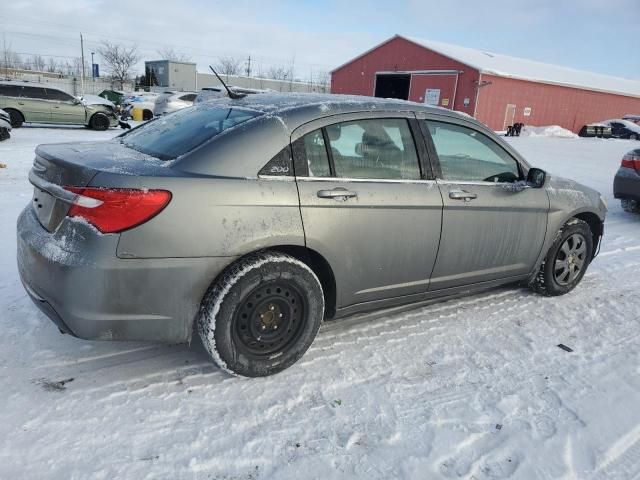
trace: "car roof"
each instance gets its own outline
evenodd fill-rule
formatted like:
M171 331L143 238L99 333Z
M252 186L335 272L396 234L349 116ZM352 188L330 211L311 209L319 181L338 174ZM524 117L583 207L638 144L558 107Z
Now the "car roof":
M25 86L41 88L46 88L60 90L60 88L50 85L42 83L32 82L20 80L0 80L0 84L5 85L12 85Z
M419 111L449 116L481 124L469 116L445 108L397 99L389 99L364 96L333 94L303 93L268 93L247 95L239 99L233 99L226 97L210 100L205 103L212 106L237 107L249 109L272 115L286 114L287 117L295 117L299 121L310 121L317 118L338 114L380 110L381 111Z

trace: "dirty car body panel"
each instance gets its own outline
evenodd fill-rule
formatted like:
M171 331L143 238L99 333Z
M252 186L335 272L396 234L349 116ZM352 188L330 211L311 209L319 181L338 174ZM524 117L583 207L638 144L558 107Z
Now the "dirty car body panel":
M18 220L18 262L20 275L30 297L64 331L83 338L183 342L191 338L193 322L208 287L238 259L257 251L274 250L297 255L313 266L324 265L323 287L334 294L326 299L328 318L445 296L529 278L537 270L558 229L572 216L587 215L594 224L602 224L606 210L596 192L569 181L548 177L544 188L534 189L522 184L530 167L517 152L482 125L453 112L402 101L331 95L267 94L233 100L226 98L203 103L155 120L109 141L39 146L30 176L35 195ZM96 191L170 192L170 200L158 213L142 222L114 233L104 233L81 217L69 216L84 187ZM447 179L446 145L421 124L425 120L463 127L471 142L479 135L512 164L513 178L478 181ZM194 132L191 122L217 111L215 120L199 122L216 133ZM396 159L397 167L385 167L385 178L368 177L366 173L391 159ZM177 154L166 155L145 148L160 145ZM217 113L245 117L233 124ZM310 164L309 150L315 153L322 169ZM145 135L161 139L147 144Z

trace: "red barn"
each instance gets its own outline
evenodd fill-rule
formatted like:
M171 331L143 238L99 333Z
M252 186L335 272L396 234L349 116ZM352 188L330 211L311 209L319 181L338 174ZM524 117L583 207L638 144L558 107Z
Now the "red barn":
M640 114L640 82L599 74L437 42L407 38L397 35L332 71L331 93L353 94L406 99L461 111L473 116L495 130L502 130L516 122L532 125L559 125L577 133L584 124L635 113Z

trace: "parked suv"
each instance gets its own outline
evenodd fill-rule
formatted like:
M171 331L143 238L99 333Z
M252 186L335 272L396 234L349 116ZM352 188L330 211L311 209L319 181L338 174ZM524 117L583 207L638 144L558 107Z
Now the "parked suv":
M5 81L0 83L0 108L6 111L10 116L12 127L17 128L21 127L23 123L36 123L82 125L98 130L104 130L118 125L118 120L112 108L106 105L94 104L89 105L59 89L51 86L24 82Z
M39 146L29 178L34 187L34 197L18 219L18 266L24 286L35 303L65 332L87 339L189 342L195 325L208 352L221 369L249 377L277 373L297 361L311 345L322 321L359 312L469 293L519 281L546 295L564 295L578 285L598 249L607 207L597 191L531 167L516 150L484 125L459 113L409 102L337 95L266 94L205 102L147 123L107 142Z

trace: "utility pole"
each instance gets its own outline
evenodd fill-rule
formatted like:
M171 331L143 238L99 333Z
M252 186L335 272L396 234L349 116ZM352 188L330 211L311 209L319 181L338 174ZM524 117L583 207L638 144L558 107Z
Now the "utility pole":
M247 65L246 73L247 71L247 77L250 77L251 75L251 57L249 54L248 58Z
M81 55L82 68L81 79L81 95L83 98L84 94L84 89L85 67L84 51L83 46L83 38L82 33L80 33Z
M5 75L8 79L9 78L8 55L8 51L6 43L6 35L3 31L3 45L4 55L5 71Z
M92 81L95 82L95 73L94 60L94 56L95 52L91 52L91 59L92 63L91 67L92 71ZM95 91L94 92L95 94Z

